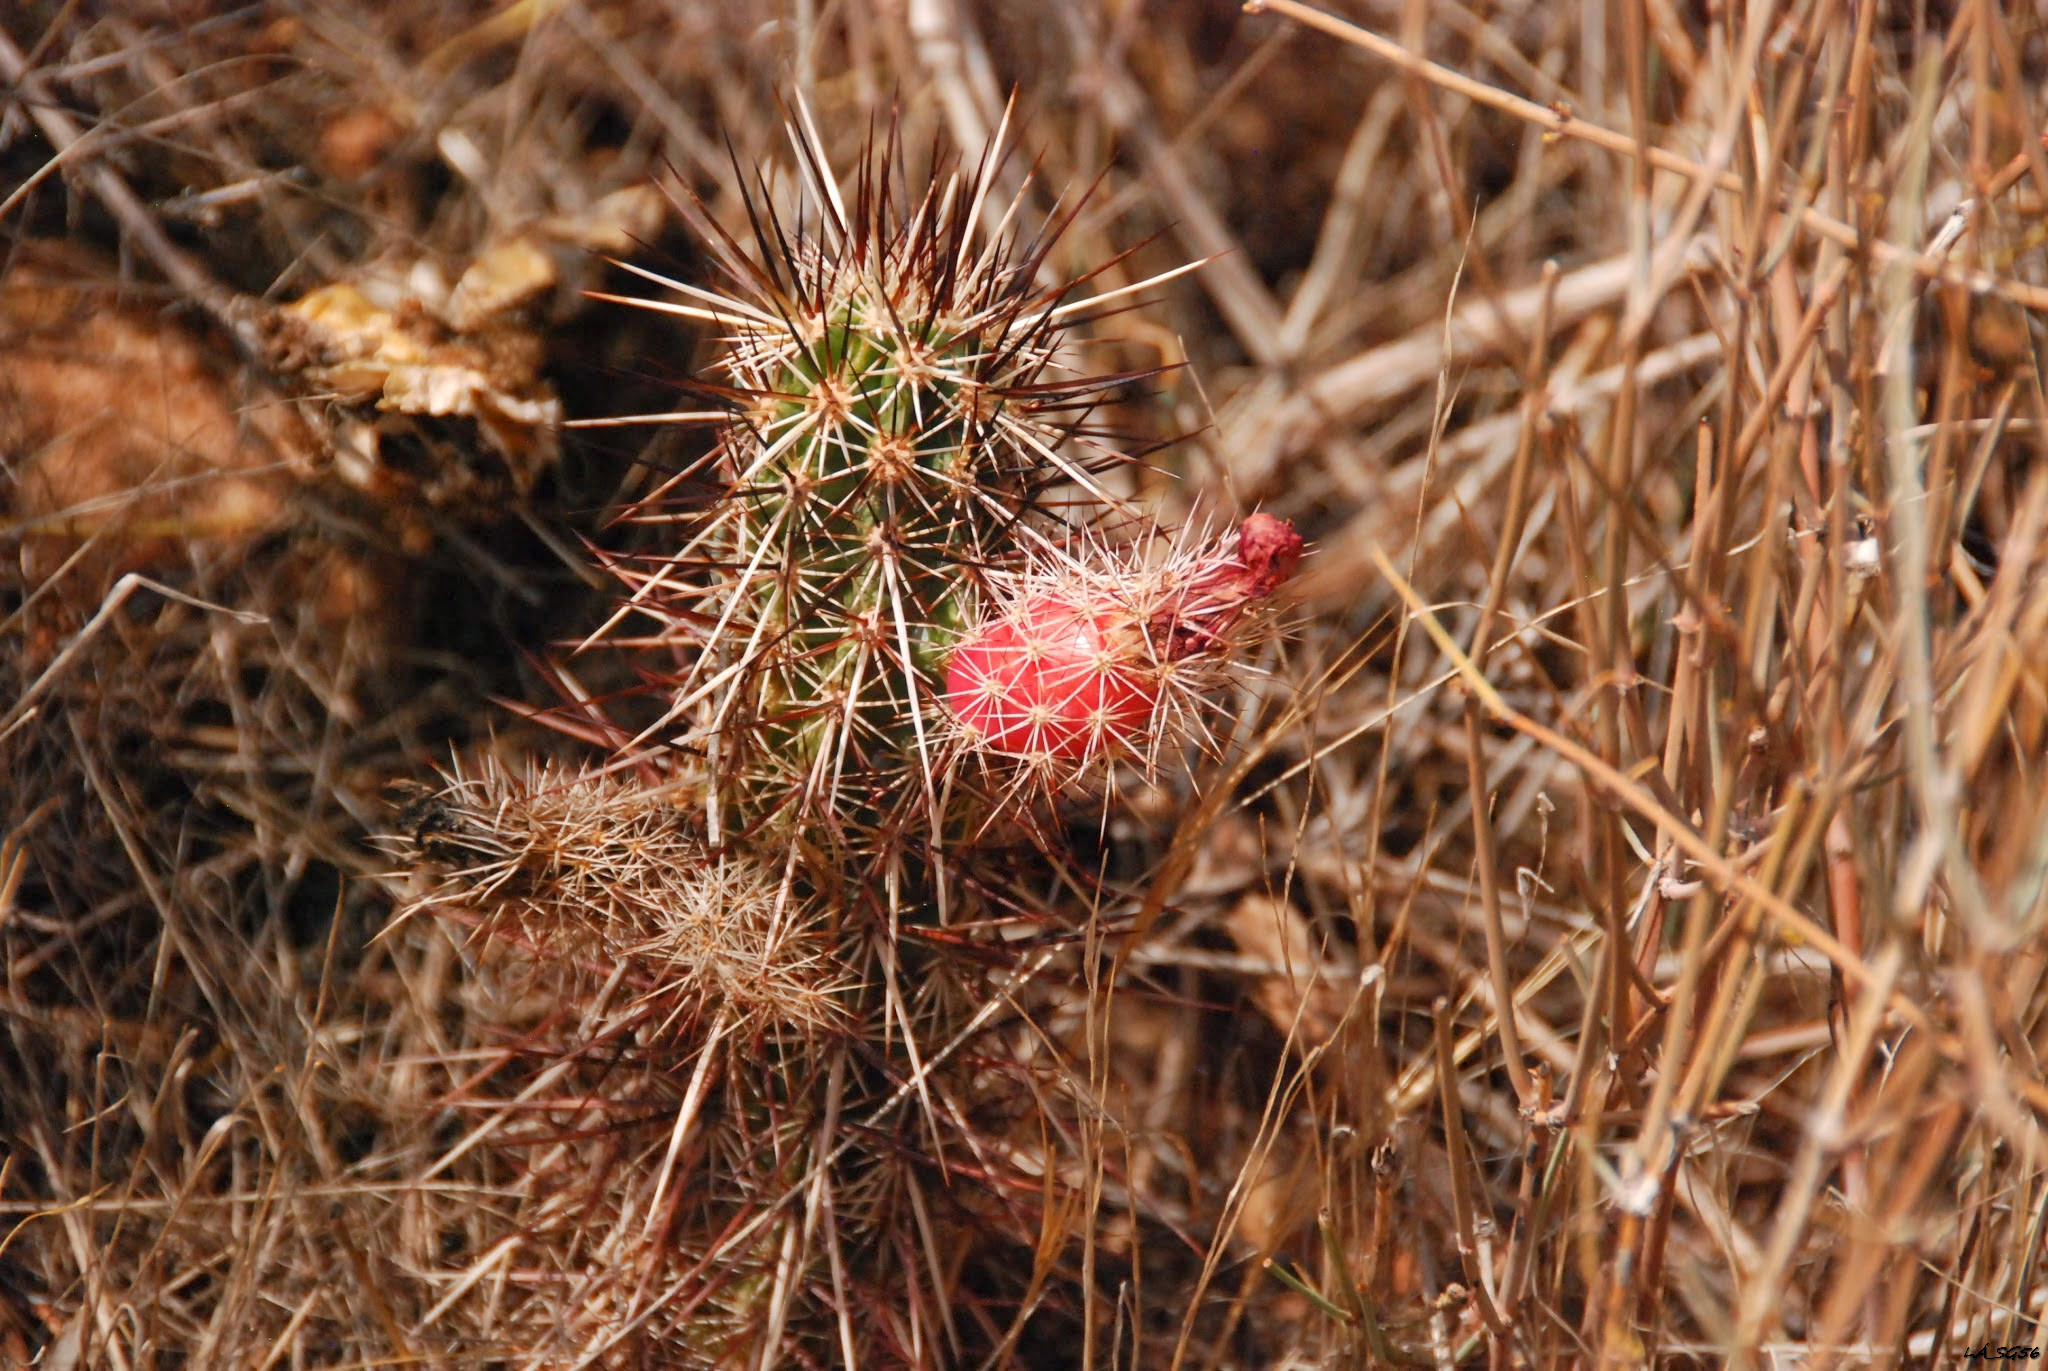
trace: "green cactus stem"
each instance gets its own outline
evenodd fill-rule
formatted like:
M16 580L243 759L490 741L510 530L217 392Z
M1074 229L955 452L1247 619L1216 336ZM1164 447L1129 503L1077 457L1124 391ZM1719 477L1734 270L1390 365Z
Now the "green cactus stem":
M619 566L658 644L673 652L672 705L640 747L690 741L717 752L713 824L725 836L766 832L824 849L826 863L860 876L865 852L885 862L903 830L930 827L940 786L937 705L946 655L978 613L990 573L1065 540L1064 505L1098 511L1112 500L1095 475L1119 457L1086 424L1098 401L1139 376L1068 374L1068 331L1101 304L1072 298L1082 281L1043 284L1047 255L1072 213L1026 236L1013 202L986 232L1003 157L991 152L970 174L940 173L917 198L901 193L902 157L894 142L865 157L848 202L832 180L814 134L798 140L806 201L786 220L762 182L750 198L754 252L720 230L700 204L688 208L730 283L722 295L633 268L681 300L630 302L713 322L723 333L722 381L697 386L723 407L713 461L724 490L708 509L679 506L666 486L632 515L689 528L677 550Z

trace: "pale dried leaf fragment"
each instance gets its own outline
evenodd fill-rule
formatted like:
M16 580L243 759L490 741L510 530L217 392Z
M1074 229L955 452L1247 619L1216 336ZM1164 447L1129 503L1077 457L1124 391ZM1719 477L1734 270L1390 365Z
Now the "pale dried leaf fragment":
M351 278L319 287L276 312L271 340L279 370L354 403L371 404L385 413L469 422L505 464L501 483L523 498L558 457L562 405L542 372L545 350L538 324L553 300L572 296L594 268L592 254L621 252L659 231L666 202L651 185L634 185L604 195L581 209L553 214L494 237L473 256L451 284L441 267L427 259L367 268ZM384 459L381 426L355 424L337 430L337 471L353 484L401 499L418 493L432 504L447 504L494 483L468 471L397 474Z
M1254 1004L1280 1032L1295 1035L1306 1048L1322 1045L1333 1037L1345 1017L1350 997L1345 981L1332 974L1336 969L1319 949L1309 921L1286 900L1261 891L1244 895L1224 917L1224 927L1243 956L1260 970L1250 996Z
M525 495L557 457L561 403L540 373L542 347L533 331L502 318L470 331L457 330L440 312L450 303L446 293L434 290L435 273L414 271L403 283L369 278L322 287L280 310L278 337L282 368L356 403L372 403L383 412L471 421L505 463L505 475L516 494ZM474 286L474 295L496 290L502 303L528 297L535 288L531 279ZM531 272L536 263L520 252L494 261ZM426 483L430 500L437 484L456 489L467 485L450 472L448 481ZM378 454L370 452L368 465L375 470Z
M443 313L451 325L464 333L488 326L494 318L524 306L555 286L560 278L554 258L541 243L526 235L517 235L493 244L471 262L450 292Z
M637 249L658 232L669 214L669 199L652 183L639 183L606 193L583 210L550 215L539 222L535 230L545 239L597 253L621 254Z

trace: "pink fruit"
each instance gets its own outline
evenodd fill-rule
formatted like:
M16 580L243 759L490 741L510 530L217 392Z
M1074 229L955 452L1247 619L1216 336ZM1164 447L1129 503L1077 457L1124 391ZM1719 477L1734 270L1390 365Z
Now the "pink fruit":
M1192 700L1229 680L1228 662L1264 625L1261 606L1293 575L1303 558L1304 542L1291 523L1256 513L1242 521L1230 542L1176 549L1164 561L1145 557L1142 547L1046 562L1011 580L1011 589L961 641L947 665L943 697L969 748L1077 773L1104 757L1138 758L1148 765L1176 741L1206 736Z
M981 749L1031 758L1081 763L1140 744L1149 733L1162 686L1141 641L1133 643L1110 615L1050 594L1027 601L980 626L955 650L947 669L944 700Z

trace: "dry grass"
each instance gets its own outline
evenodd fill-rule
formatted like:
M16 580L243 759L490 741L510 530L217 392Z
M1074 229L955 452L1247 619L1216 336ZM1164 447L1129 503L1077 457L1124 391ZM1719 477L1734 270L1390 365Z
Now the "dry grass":
M2048 1344L2048 490L2041 340L2048 24L2020 7L1583 5L997 4L69 4L35 0L0 17L0 614L0 1366L232 1366L1945 1364L1970 1347ZM1122 428L1185 440L1117 479L1176 519L1256 503L1311 536L1293 641L1212 732L1220 752L1066 813L1063 862L998 851L960 877L960 923L861 941L751 874L689 922L691 846L650 799L521 716L631 687L631 661L568 653L610 610L579 540L614 558L645 535L601 516L701 455L681 429L600 422L672 408L702 341L671 321L583 298L627 288L605 252L690 279L700 250L637 189L676 176L733 222L743 166L783 158L782 96L800 91L842 162L893 111L907 148L984 146L1014 85L1038 211L1100 179L1046 272L1073 276L1127 251L1100 292L1215 256L1095 330L1117 370L1190 363L1116 406ZM392 782L426 782L464 753L470 808L403 816ZM842 1017L850 966L890 968L886 1014ZM402 826L443 872L392 872Z

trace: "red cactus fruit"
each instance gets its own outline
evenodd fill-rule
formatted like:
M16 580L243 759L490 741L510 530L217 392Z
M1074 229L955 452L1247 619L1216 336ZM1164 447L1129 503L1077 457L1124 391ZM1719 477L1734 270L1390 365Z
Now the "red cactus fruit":
M946 674L945 701L979 746L994 752L1066 762L1085 762L1128 746L1145 735L1160 698L1161 683L1141 644L1131 644L1111 613L1047 593L978 627L953 653Z
M1107 756L1152 755L1161 739L1189 721L1185 698L1216 683L1249 612L1291 576L1302 558L1302 539L1286 520L1255 514L1240 524L1234 549L1189 550L1162 567L1071 564L1028 574L1014 596L963 638L947 665L944 703L975 750L1021 758L1056 771L1077 770Z

